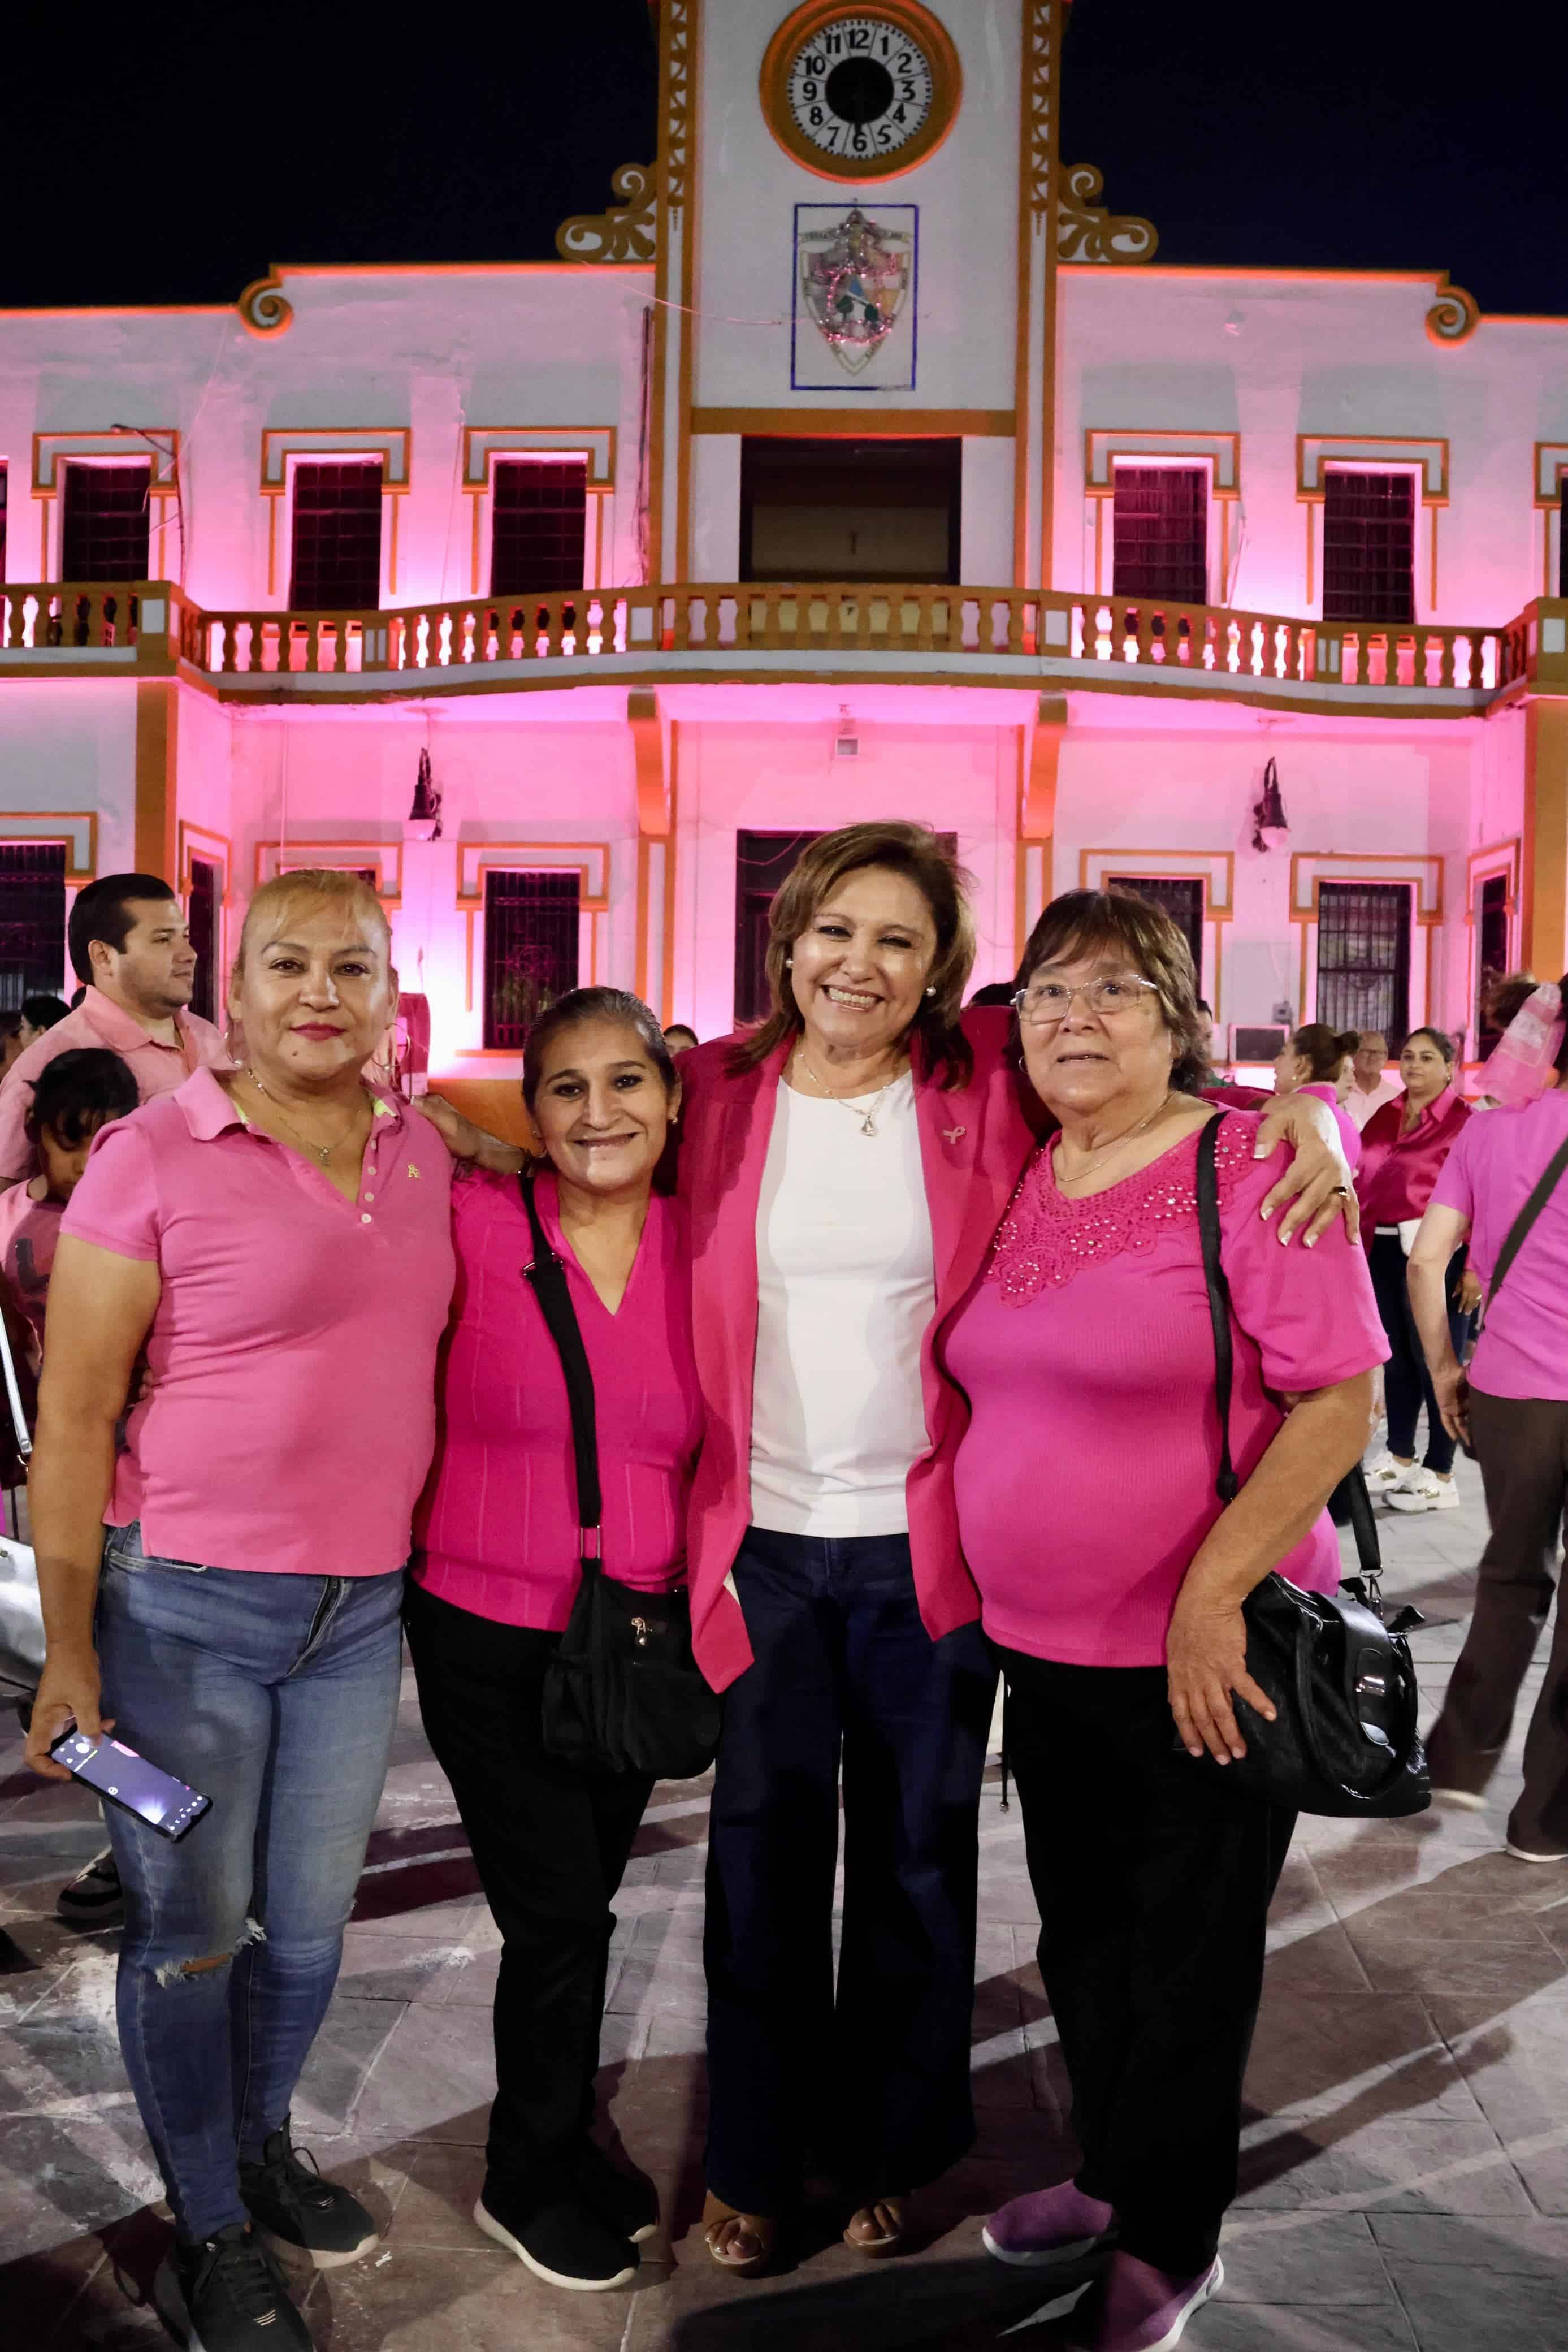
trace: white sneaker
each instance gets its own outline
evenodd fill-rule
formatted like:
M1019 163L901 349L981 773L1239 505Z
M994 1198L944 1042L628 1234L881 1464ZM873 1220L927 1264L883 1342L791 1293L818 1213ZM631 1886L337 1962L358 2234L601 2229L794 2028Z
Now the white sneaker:
M1505 1841L1505 1851L1514 1858L1529 1864L1546 1864L1568 1862L1568 1853L1557 1852L1534 1852L1524 1849L1509 1841Z
M1482 1795L1456 1788L1434 1787L1430 1790L1431 1802L1434 1806L1455 1811L1483 1812L1486 1807L1486 1798Z
M1452 1477L1445 1478L1425 1467L1412 1471L1403 1484L1396 1487L1386 1487L1383 1490L1389 1507L1402 1512L1414 1513L1458 1507L1460 1500L1456 1483Z
M1414 1464L1401 1465L1386 1447L1364 1468L1364 1475L1368 1490L1372 1495L1385 1494L1401 1486L1415 1471Z

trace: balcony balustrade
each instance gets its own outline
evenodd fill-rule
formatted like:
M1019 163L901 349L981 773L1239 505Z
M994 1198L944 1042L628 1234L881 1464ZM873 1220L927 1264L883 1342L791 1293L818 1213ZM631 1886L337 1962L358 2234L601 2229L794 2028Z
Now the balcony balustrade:
M824 678L847 674L909 683L1050 684L1322 707L1472 710L1510 691L1568 692L1568 600L1540 600L1503 626L1353 625L1138 598L998 588L892 584L696 584L434 601L382 612L203 611L168 583L9 584L0 591L0 673L112 667L168 676L184 666L226 698L373 697L378 690L460 692L468 684L570 684L593 677Z

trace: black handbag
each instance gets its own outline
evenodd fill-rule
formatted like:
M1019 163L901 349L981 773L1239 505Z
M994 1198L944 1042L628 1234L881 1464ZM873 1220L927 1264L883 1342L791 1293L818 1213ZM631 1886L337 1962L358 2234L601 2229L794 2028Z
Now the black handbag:
M580 1580L569 1622L545 1675L542 1703L542 1741L549 1753L593 1772L644 1774L671 1780L695 1778L711 1765L718 1744L721 1704L695 1663L687 1592L683 1588L657 1593L631 1588L605 1572L602 1560L601 1501L592 1378L563 1265L544 1234L529 1174L518 1180L533 1242L533 1260L525 1269L560 1360L570 1406L580 1528Z
M1431 1801L1427 1762L1417 1728L1419 1694L1405 1627L1419 1619L1406 1612L1390 1626L1380 1616L1378 1540L1368 1497L1344 1491L1363 1573L1331 1595L1304 1591L1273 1570L1244 1601L1248 1670L1276 1707L1276 1720L1269 1724L1237 1694L1232 1704L1248 1753L1223 1769L1240 1791L1292 1811L1342 1818L1398 1818L1426 1811ZM1223 1271L1215 1159L1218 1118L1205 1126L1198 1143L1197 1192L1202 1253L1214 1343L1222 1460L1216 1490L1227 1507L1239 1489L1228 1442L1233 1360L1228 1285Z

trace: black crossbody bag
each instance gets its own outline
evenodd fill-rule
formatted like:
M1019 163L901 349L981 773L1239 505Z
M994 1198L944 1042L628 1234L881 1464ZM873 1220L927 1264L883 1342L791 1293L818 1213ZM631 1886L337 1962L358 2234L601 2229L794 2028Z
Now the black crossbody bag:
M1232 1704L1248 1753L1224 1768L1243 1792L1293 1811L1342 1818L1397 1818L1425 1811L1431 1801L1427 1762L1417 1729L1418 1687L1405 1631L1409 1615L1385 1625L1376 1580L1380 1566L1375 1522L1363 1485L1358 1512L1354 1493L1348 1496L1363 1574L1331 1595L1304 1591L1273 1570L1243 1602L1249 1672L1275 1705L1276 1721L1268 1724L1236 1694ZM1197 1194L1202 1251L1214 1345L1222 1459L1216 1492L1227 1507L1239 1491L1228 1441L1233 1366L1229 1291L1222 1265L1216 1164L1218 1118L1203 1128L1197 1148Z
M601 1496L592 1377L562 1262L547 1241L534 1197L532 1177L518 1180L533 1243L533 1260L525 1269L560 1360L570 1414L579 1523L580 1583L569 1622L545 1677L542 1702L542 1742L550 1754L594 1772L646 1774L665 1780L695 1778L712 1763L719 1738L720 1702L694 1663L688 1595L684 1588L658 1593L632 1589L606 1573L602 1562Z

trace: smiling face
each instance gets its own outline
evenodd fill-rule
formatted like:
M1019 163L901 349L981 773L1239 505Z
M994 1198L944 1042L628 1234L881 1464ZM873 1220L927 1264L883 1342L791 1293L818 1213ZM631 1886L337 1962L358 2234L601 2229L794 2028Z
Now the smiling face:
M1157 989L1138 986L1140 979L1120 950L1105 948L1082 954L1071 962L1041 963L1028 974L1028 988L1048 983L1080 991L1090 982L1112 982L1127 990L1124 1008L1092 1012L1084 993L1076 993L1060 1023L1042 1025L1025 1016L1019 1020L1025 1069L1038 1096L1064 1124L1075 1119L1115 1121L1123 1108L1133 1118L1168 1090L1176 1053L1176 1041L1165 1020Z
M642 1037L631 1024L589 1018L560 1029L547 1043L529 1112L549 1156L563 1181L599 1196L646 1192L666 1142L671 1118L681 1099L678 1081L670 1094Z
M930 906L919 887L908 877L883 867L867 866L851 871L829 891L810 923L792 943L789 979L804 1027L804 1051L824 1057L868 1061L897 1050L916 1018L937 950L937 935Z
M1400 1076L1411 1102L1421 1107L1433 1100L1448 1082L1452 1074L1452 1063L1446 1059L1431 1034L1421 1031L1408 1039L1399 1056Z
M302 891L277 905L256 938L246 938L231 986L228 1011L244 1026L245 1057L264 1083L289 1089L340 1087L371 1056L395 1012L398 987L385 929L351 900L318 899Z

